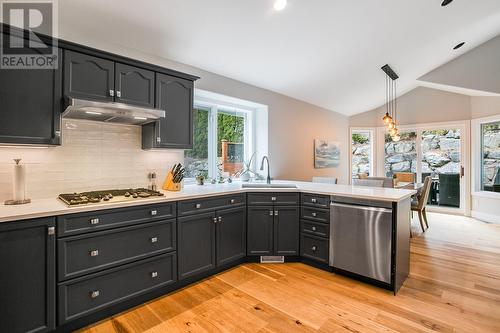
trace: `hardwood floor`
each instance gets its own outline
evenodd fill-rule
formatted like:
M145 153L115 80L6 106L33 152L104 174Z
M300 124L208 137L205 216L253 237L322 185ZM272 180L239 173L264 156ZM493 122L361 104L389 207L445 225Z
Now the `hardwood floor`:
M465 332L500 332L500 225L487 224L465 217L429 213L429 230L422 234L417 220L412 221L414 236L411 242L411 275L396 297L391 293L351 279L319 270L299 263L271 265L245 264L86 328L81 332L259 332L263 333L278 332Z

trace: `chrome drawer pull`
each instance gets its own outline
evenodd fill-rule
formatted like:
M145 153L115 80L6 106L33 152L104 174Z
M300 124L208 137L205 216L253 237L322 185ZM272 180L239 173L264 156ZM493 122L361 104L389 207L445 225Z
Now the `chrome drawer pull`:
M316 203L317 201L317 199L316 198L312 198L311 201L312 203Z
M155 272L151 272L151 278L155 278L158 277L158 272L154 271Z
M214 223L217 223L217 217L214 217L213 220Z
M91 257L95 257L99 255L99 251L97 250L93 250L89 252L89 253Z
M150 239L151 243L157 243L158 242L158 238L157 237L153 237Z
M92 225L96 225L99 224L100 220L99 222L99 218L92 218L91 220L90 218L90 222Z
M317 247L316 249L316 246L314 246L310 249L312 249L312 251L316 251Z
M196 209L200 209L201 208L201 204L199 203L198 202L195 206Z
M317 215L317 213L314 212L310 214L313 216L314 217L318 216Z
M116 91L116 97L121 98L121 91Z
M273 211L269 211L270 214L268 215L273 216L274 214L274 212Z
M90 297L92 298L96 298L100 295L100 291L99 290L95 290L90 292Z
M114 90L109 90L109 94L112 98L115 94Z
M316 231L316 227L314 226L313 225L311 229L313 230L311 231Z
M151 213L152 216L156 216L157 214L157 210L152 210Z
M235 202L235 199L231 199L230 202L232 204L236 203Z
M218 218L218 222L222 222L222 218L220 215Z
M271 197L271 201L276 201L276 197Z
M276 211L278 210L274 211L274 215L277 216L278 216L278 211Z

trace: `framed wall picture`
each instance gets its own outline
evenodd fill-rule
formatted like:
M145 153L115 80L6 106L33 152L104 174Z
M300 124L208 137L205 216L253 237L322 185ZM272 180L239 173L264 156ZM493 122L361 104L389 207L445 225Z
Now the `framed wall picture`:
M314 168L327 168L338 167L340 160L340 144L339 142L320 139L314 139Z

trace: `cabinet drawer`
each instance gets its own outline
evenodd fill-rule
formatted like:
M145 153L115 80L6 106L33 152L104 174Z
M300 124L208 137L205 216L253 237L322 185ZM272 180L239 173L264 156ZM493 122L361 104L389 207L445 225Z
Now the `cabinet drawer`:
M306 220L301 220L301 232L310 234L322 237L329 237L330 229L329 231L330 227L329 224L320 223Z
M329 253L329 241L328 239L306 234L307 233L301 233L301 256L306 258L325 263L328 263Z
M272 205L274 204L283 206L284 205L299 205L299 193L274 193L260 192L258 193L248 193L248 205L260 206L265 205Z
M79 234L94 231L102 230L151 221L171 218L176 216L176 203L162 204L130 207L110 210L89 212L62 216L57 217L58 229L57 227L58 236L66 236Z
M175 250L176 246L176 223L175 219L152 222L145 225L134 226L63 238L58 240L58 280L63 280L91 273L153 255Z
M328 209L330 204L330 196L315 194L303 193L302 196L302 201L301 199L302 204L307 206L311 206Z
M103 272L80 278L59 284L59 303L59 325L66 322L106 307L150 291L156 288L175 283L176 279L176 253L172 252L123 266Z
M208 198L202 198L190 200L182 201L178 203L179 216L183 216L193 214L214 211L217 209L226 208L233 206L240 206L245 204L245 194L238 194L236 195L220 196Z
M325 223L329 223L330 217L330 211L325 209L313 208L315 207L302 206L301 211L301 217L304 219L312 220L313 221Z

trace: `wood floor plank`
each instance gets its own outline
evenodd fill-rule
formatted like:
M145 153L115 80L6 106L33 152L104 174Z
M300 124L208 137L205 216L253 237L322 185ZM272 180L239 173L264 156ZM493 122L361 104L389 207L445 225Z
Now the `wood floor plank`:
M330 333L350 332L419 333L445 332L450 333L487 333L500 332L500 225L487 224L465 217L428 213L430 228L422 234L415 219L412 229L415 235L411 240L411 263L410 276L396 296L385 290L299 263L273 264L245 264L229 270L81 330L86 333L129 333L190 332L195 333L220 332L279 333L283 332Z

